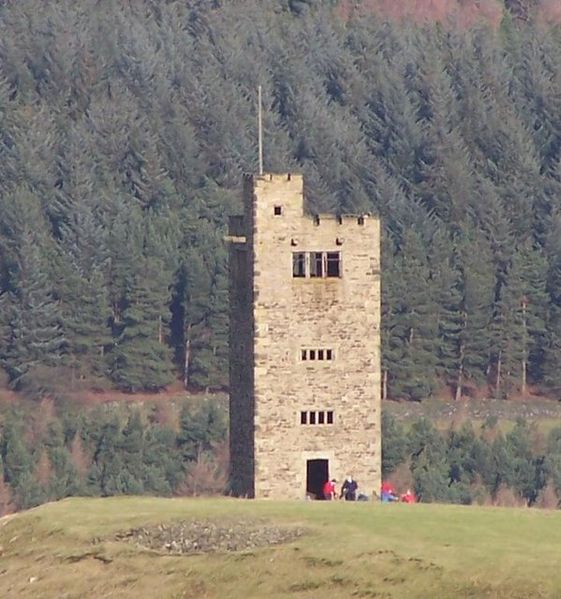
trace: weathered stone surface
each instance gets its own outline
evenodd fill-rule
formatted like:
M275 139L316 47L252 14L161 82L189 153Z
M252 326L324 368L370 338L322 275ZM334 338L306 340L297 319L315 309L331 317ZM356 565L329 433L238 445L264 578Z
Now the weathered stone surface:
M301 175L265 175L244 178L244 216L232 218L230 235L247 238L245 244L230 244L230 303L231 307L230 342L231 489L235 494L261 498L303 498L307 491L307 460L328 460L330 476L341 480L349 473L359 482L359 491L369 495L379 489L381 461L380 435L380 225L378 218L321 216L317 218L304 215L303 182ZM293 252L341 252L341 277L323 278L293 277ZM303 412L333 413L333 424L300 424ZM331 349L334 360L301 360L303 350Z

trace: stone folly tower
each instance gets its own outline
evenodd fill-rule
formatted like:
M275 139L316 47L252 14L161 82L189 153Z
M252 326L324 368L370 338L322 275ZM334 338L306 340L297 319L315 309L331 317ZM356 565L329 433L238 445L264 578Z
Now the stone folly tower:
M380 219L369 216L304 215L303 178L294 174L267 174L244 176L244 215L231 217L228 240L230 245L230 419L231 489L234 495L259 498L302 499L307 495L321 497L322 486L328 478L336 478L340 485L345 475L352 475L359 482L359 491L368 495L379 491L381 467L380 362Z

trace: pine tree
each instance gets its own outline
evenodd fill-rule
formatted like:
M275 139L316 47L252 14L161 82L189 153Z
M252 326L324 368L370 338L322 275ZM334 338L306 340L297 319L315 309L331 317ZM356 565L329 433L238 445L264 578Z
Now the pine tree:
M436 384L435 373L436 352L434 347L437 323L435 316L436 309L430 287L429 268L426 251L418 234L411 230L405 232L401 250L394 260L395 292L394 290L395 304L392 311L398 316L395 328L390 334L391 351L396 355L394 371L389 373L389 392L392 397L407 397L418 400L430 395Z
M197 199L185 210L183 225L184 245L187 249L181 254L179 267L176 271L171 305L172 317L171 327L173 343L176 349L176 360L182 365L184 386L211 387L222 387L227 385L228 291L227 258L221 235L224 224L221 219L212 220L212 215L208 210L208 203L221 203L220 191L212 185L203 193L208 200L204 203Z
M13 496L10 486L5 480L3 464L1 456L0 457L0 517L1 517L10 513L16 508L12 500Z
M458 254L462 276L461 286L462 296L461 308L463 321L460 336L460 356L457 387L457 397L461 397L461 390L464 382L471 381L478 385L486 381L491 350L490 343L489 328L492 318L495 287L495 274L492 262L492 256L488 241L484 237L473 232L468 231L458 242Z
M21 422L17 416L8 417L3 434L2 445L3 471L5 480L15 489L19 486L22 479L27 475L31 474L33 467L33 462L32 457L22 438L22 431Z
M108 268L107 231L94 215L90 207L86 205L75 206L71 216L71 221L62 228L62 242L63 254L60 271L62 307L64 319L65 331L68 342L69 365L72 369L72 377L99 379L105 375L107 370L106 350L110 347L112 339L109 323L111 314L106 275Z
M123 312L122 327L111 357L112 361L111 371L113 380L121 387L132 391L146 389L161 389L173 380L171 353L164 340L161 324L165 308L165 299L168 293L168 287L162 277L165 272L159 260L144 260L143 276L137 275L128 290L125 299L126 303Z
M444 377L446 383L452 386L457 400L461 395L461 379L463 351L462 340L462 333L465 323L465 318L463 310L463 293L461 272L456 263L457 259L438 254L431 256L432 268L432 277L436 294L436 300L439 305L438 330L438 357L437 366L439 374Z
M67 274L67 293L65 297L65 306L66 310L65 327L68 344L69 363L73 373L78 372L83 377L91 376L96 377L103 377L107 370L107 361L106 350L112 343L111 331L109 327L110 309L104 275L99 269L95 269L86 276L76 272L73 277Z
M128 421L122 433L122 439L121 446L123 454L123 462L124 470L122 474L124 486L124 492L128 494L140 494L144 492L145 487L146 471L144 463L144 431L139 412L135 410L129 417Z
M87 484L95 494L99 493L103 496L119 495L125 492L125 485L123 481L123 462L121 452L119 451L122 440L122 434L117 418L114 416L102 423L96 436L94 454L94 462L88 476Z
M543 349L546 342L546 326L548 300L546 290L547 264L540 250L532 246L531 242L527 241L515 253L501 293L499 309L503 324L503 338L502 345L504 372L510 374L511 380L523 395L527 392L528 377L534 382L539 382L542 377Z
M546 286L549 297L549 306L547 322L547 335L544 350L544 361L543 365L544 375L544 382L557 396L561 389L561 363L559 359L561 346L561 261L559 257L561 248L559 233L561 232L561 221L559 213L555 212L550 217L549 234L546 247L546 251L550 258L548 268Z
M39 390L55 386L56 368L62 366L66 347L59 302L54 297L51 286L46 274L38 241L30 232L24 232L18 262L18 269L12 284L13 291L8 292L8 296L4 301L5 321L10 329L10 336L7 342L3 364L10 376L11 382L15 388Z
M35 463L32 455L22 438L22 424L17 415L13 415L7 419L3 436L2 455L5 481L9 484L13 497L14 503L18 509L25 509L40 504L44 499L45 495L34 475Z

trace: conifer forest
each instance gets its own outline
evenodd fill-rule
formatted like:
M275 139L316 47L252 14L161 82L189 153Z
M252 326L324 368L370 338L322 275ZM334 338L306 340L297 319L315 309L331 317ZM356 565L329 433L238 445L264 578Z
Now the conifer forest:
M193 389L227 387L227 261L223 238L227 216L239 210L241 173L256 171L256 88L264 86L265 169L304 172L310 211L374 212L383 218L383 360L385 396L417 400L444 389L457 398L482 387L499 398L531 390L555 396L561 388L561 31L537 18L520 18L524 2L511 2L500 18L461 27L452 23L385 20L373 10L353 11L348 3L295 1L93 1L44 3L37 0L21 0L0 5L0 264L2 365L13 388L38 394L65 385L111 386L132 391L161 389L177 378Z
M5 0L0 3L0 358L6 385L30 398L57 397L72 389L115 389L129 392L158 391L177 381L192 390L227 390L228 378L228 264L224 240L228 215L240 212L242 172L257 172L256 89L263 86L265 170L303 172L309 212L378 213L383 222L382 273L383 397L418 401L433 395L509 398L531 394L561 399L561 11L549 0L441 1L442 15L396 14L408 2L312 0ZM176 489L175 461L140 477L148 489ZM143 422L150 442L180 450L182 444ZM127 429L134 439L139 421L128 415L114 431L124 448ZM50 447L62 443L68 451L75 434L60 421ZM8 443L21 444L21 436L5 427L0 447L5 462ZM79 430L98 448L94 423ZM100 469L89 488L108 494L102 487ZM205 448L224 436L209 434Z

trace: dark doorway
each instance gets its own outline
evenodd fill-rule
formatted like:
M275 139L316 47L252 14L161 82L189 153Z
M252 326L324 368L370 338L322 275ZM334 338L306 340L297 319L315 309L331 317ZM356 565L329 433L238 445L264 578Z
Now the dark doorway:
M323 494L323 486L329 477L329 468L327 459L316 459L312 460L307 460L307 468L306 493L313 498L318 499L324 499Z

